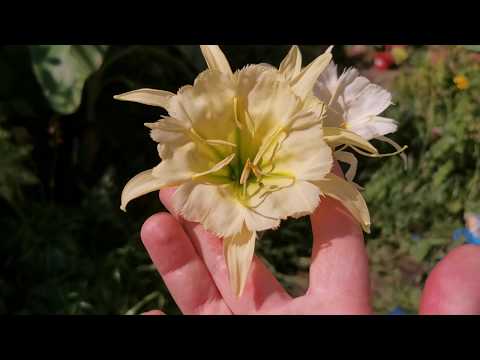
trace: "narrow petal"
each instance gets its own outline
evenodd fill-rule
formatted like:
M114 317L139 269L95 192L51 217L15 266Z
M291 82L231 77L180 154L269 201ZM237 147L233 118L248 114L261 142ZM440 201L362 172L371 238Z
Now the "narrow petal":
M125 186L122 192L121 197L121 206L120 208L124 211L126 211L126 207L129 202L134 199L141 196L154 191L158 190L166 186L163 180L157 178L152 175L152 169L141 172L130 180Z
M324 139L329 145L333 147L341 145L352 145L365 150L373 154L378 154L378 150L366 140L360 136L351 131L340 128L332 127L323 127L324 135Z
M335 159L349 165L349 169L347 170L345 174L345 178L350 182L352 182L355 177L357 171L358 161L354 154L344 151L336 151L334 154Z
M341 202L349 211L362 227L365 232L370 233L370 215L365 201L360 193L353 184L333 174L329 174L322 180L313 182L319 187L321 193L326 196L329 196Z
M114 95L114 99L122 101L127 101L139 103L152 106L156 106L164 108L168 110L169 101L175 94L167 91L152 89L141 89L132 91L118 95Z
M292 81L292 86L296 94L303 99L311 92L317 80L321 74L327 67L332 58L331 49L330 47L326 52L318 57L300 72Z
M216 70L221 72L227 75L232 75L232 71L228 61L224 54L221 50L219 46L215 45L201 45L200 47L203 55L207 64L209 69Z
M242 231L234 236L230 237L224 238L224 255L229 273L230 282L233 290L238 298L242 295L246 282L248 274L252 261L255 247L256 233L248 231L244 226Z
M291 80L300 73L302 64L302 55L297 45L293 45L290 50L286 57L284 58L279 67L279 72L284 75L287 80Z

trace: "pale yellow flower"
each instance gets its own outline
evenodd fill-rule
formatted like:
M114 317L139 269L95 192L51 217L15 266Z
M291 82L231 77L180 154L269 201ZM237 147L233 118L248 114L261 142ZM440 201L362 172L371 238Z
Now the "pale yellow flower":
M293 47L278 69L268 64L251 65L233 73L226 58L218 46L200 46L209 68L198 76L192 86L184 86L176 94L161 90L143 89L133 91L114 97L120 100L132 101L165 108L169 115L154 123L144 124L151 129L151 136L158 144L159 157L163 160L156 167L138 174L127 183L122 193L121 208L124 209L129 201L144 194L166 187L177 187L173 200L174 208L187 220L200 223L208 230L223 238L225 257L233 290L240 297L244 287L253 255L257 232L278 227L282 219L310 214L317 208L321 196L331 196L341 201L365 230L369 231L370 220L368 210L360 193L347 181L331 173L333 162L332 147L344 144L355 145L370 153L376 153L376 149L359 136L344 129L323 126L327 106L313 95L312 89L319 76L331 60L330 49L302 69L301 55L297 47Z

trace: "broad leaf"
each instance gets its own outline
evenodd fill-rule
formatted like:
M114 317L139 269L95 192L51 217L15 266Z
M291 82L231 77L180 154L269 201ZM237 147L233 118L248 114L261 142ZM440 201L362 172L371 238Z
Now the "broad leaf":
M44 94L53 110L61 114L70 114L75 112L80 105L84 85L89 76L98 69L101 65L108 46L100 45L36 45L30 47L32 59L32 64L35 75L41 86Z

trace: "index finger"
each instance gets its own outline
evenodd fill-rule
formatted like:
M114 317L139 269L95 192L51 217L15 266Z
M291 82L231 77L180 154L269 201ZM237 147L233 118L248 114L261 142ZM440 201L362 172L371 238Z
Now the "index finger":
M338 201L332 198L326 197L321 200L318 208L310 217L313 235L313 245L310 272L309 288L306 296L313 307L321 307L323 311L330 311L340 313L348 312L363 313L371 313L370 298L370 286L368 268L368 258L361 229L359 225L346 208ZM342 175L339 165L335 163L334 174Z

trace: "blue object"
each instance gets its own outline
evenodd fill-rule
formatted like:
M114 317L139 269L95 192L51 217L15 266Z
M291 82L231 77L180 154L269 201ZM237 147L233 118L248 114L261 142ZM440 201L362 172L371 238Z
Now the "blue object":
M417 241L421 240L421 236L419 234L413 233L415 234L411 234L411 238L413 241Z
M388 315L407 315L407 312L400 307L397 307L393 309Z
M455 241L459 240L463 236L468 244L480 245L480 237L475 236L469 229L465 228L462 228L455 230L452 237L454 241Z

